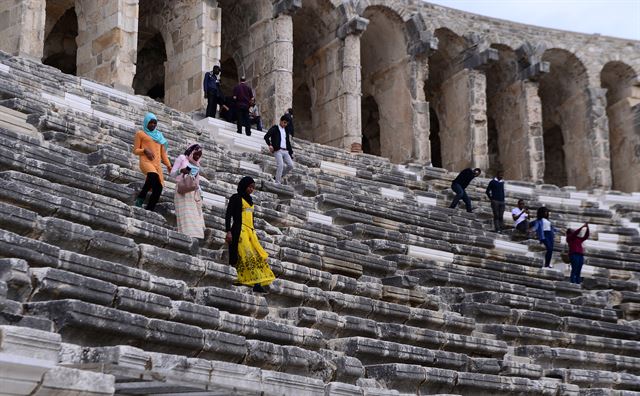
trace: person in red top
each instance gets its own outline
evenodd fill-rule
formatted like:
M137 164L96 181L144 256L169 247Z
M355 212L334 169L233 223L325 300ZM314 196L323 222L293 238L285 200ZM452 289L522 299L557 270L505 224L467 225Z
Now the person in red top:
M589 230L588 223L585 223L584 225L576 230L567 229L566 236L566 241L569 247L569 253L571 268L570 283L581 284L580 274L584 261L584 252L582 244L589 236ZM587 228L583 237L579 236L583 228Z
M237 133L241 134L242 125L245 127L245 132L247 136L251 136L249 112L250 103L254 98L253 91L250 86L246 82L246 78L242 76L239 83L233 89L233 100L234 98L237 114Z

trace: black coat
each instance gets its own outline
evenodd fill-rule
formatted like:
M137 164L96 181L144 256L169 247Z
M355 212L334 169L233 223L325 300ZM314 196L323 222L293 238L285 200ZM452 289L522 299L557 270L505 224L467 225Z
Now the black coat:
M457 177L453 180L452 184L456 183L460 185L464 190L476 176L475 175L473 169L469 168L467 168L460 172Z
M281 149L281 136L280 131L278 125L273 125L267 132L264 137L265 142L269 146L273 146L274 152ZM289 132L285 128L286 136L286 144L287 150L291 156L293 156L293 152L290 140L290 136Z
M225 231L231 231L232 235L232 240L229 246L229 265L235 266L238 259L238 244L242 226L242 198L239 194L235 194L230 197L225 216Z
M285 116L287 120L287 126L285 129L293 138L294 134L294 124L293 117L288 112L284 114L284 118Z

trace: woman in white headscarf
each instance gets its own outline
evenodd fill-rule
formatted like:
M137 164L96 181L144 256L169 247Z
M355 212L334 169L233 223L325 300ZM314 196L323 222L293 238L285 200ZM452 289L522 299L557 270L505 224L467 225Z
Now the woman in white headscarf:
M185 152L176 158L171 173L172 176L176 176L177 186L186 180L192 185L195 185L195 190L182 193L179 193L177 187L174 196L175 209L176 215L178 232L203 240L205 227L202 209L202 198L199 186L200 160L202 153L201 145L193 144L187 148Z

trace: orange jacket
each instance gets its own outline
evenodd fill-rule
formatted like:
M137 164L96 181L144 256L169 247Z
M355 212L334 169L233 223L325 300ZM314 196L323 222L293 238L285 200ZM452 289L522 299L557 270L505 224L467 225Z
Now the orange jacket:
M138 131L135 136L133 150L133 154L140 156L140 169L145 175L150 172L158 174L161 182L164 185L163 173L161 167L161 161L168 169L169 172L171 168L171 164L169 160L164 146L156 142L143 131ZM144 153L145 148L149 150L154 154L154 160L149 160Z

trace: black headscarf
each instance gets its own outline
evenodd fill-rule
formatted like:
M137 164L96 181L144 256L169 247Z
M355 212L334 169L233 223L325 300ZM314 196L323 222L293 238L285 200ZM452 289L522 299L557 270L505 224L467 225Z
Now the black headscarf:
M255 183L254 179L248 176L246 176L242 178L238 184L237 191L240 196L251 205L253 205L253 203L251 195L247 193L247 189L249 185Z

